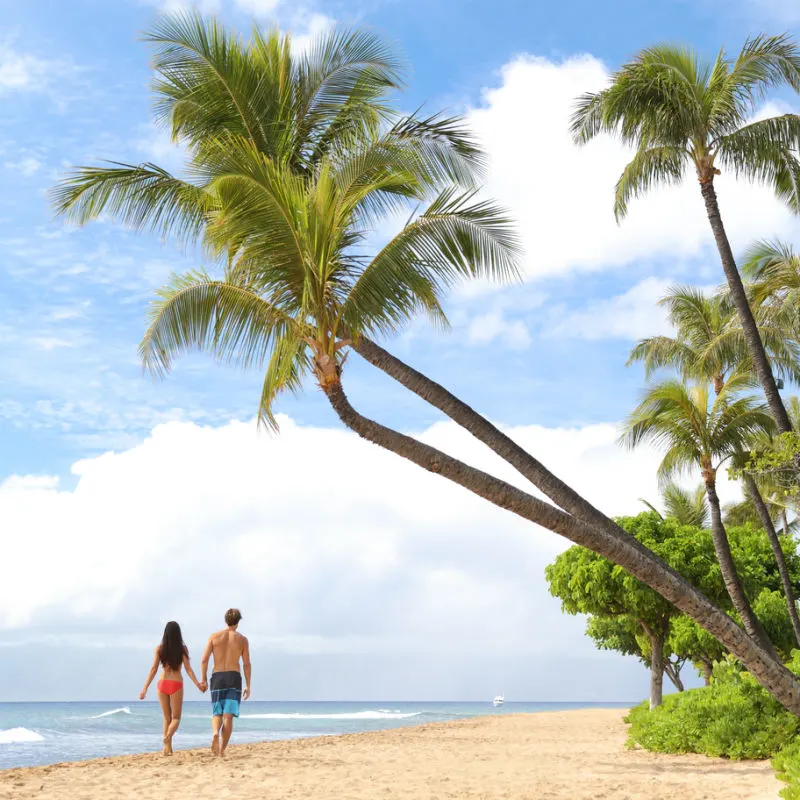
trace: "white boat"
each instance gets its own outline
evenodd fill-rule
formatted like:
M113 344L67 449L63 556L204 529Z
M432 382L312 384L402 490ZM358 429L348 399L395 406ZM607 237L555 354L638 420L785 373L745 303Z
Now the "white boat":
M504 695L496 695L493 700L493 704L495 707L504 705Z

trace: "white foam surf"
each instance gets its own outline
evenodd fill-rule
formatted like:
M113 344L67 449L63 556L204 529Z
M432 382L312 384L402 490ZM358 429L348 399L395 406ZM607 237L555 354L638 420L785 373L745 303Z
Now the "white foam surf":
M0 744L26 743L44 741L44 737L34 731L21 727L4 730L0 730Z
M401 713L383 710L367 710L358 712L321 714L306 713L276 713L254 714L242 714L240 718L251 719L294 720L369 720L392 719L404 719L419 716L422 712Z
M122 713L127 714L131 714L130 708L126 707L121 707L123 708L118 708L90 717L92 719L98 719Z

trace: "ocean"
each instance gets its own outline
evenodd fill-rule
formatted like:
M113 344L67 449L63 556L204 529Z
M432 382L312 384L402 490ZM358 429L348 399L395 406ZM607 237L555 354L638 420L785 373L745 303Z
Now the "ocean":
M162 718L158 702L0 703L0 769L39 765L161 750ZM508 702L498 709L488 702L270 702L248 701L242 705L242 716L236 721L232 744L362 732L503 713L531 713L595 707L629 707L633 703L604 703ZM208 701L188 701L184 704L181 726L174 740L175 749L203 747L210 743L210 711Z

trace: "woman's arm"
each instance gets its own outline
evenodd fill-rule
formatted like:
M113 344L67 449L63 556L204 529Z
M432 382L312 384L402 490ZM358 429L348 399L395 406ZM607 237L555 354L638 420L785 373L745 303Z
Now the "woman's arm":
M195 674L191 666L189 657L188 652L184 651L183 664L187 674L192 681L201 692L205 691L197 679Z
M154 660L147 678L144 688L140 694L139 699L144 700L147 692L158 670L160 663L160 648L157 647L155 651Z

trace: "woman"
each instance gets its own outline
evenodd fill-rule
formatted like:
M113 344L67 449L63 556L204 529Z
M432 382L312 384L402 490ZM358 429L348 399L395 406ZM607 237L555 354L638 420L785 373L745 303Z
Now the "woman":
M161 644L156 648L154 660L145 685L140 695L141 700L145 699L146 693L158 670L160 664L163 668L163 673L157 684L158 697L164 718L164 756L173 755L172 740L180 724L183 696L182 666L192 681L202 692L201 686L191 667L187 648L183 641L180 627L177 622L171 621L166 624Z

